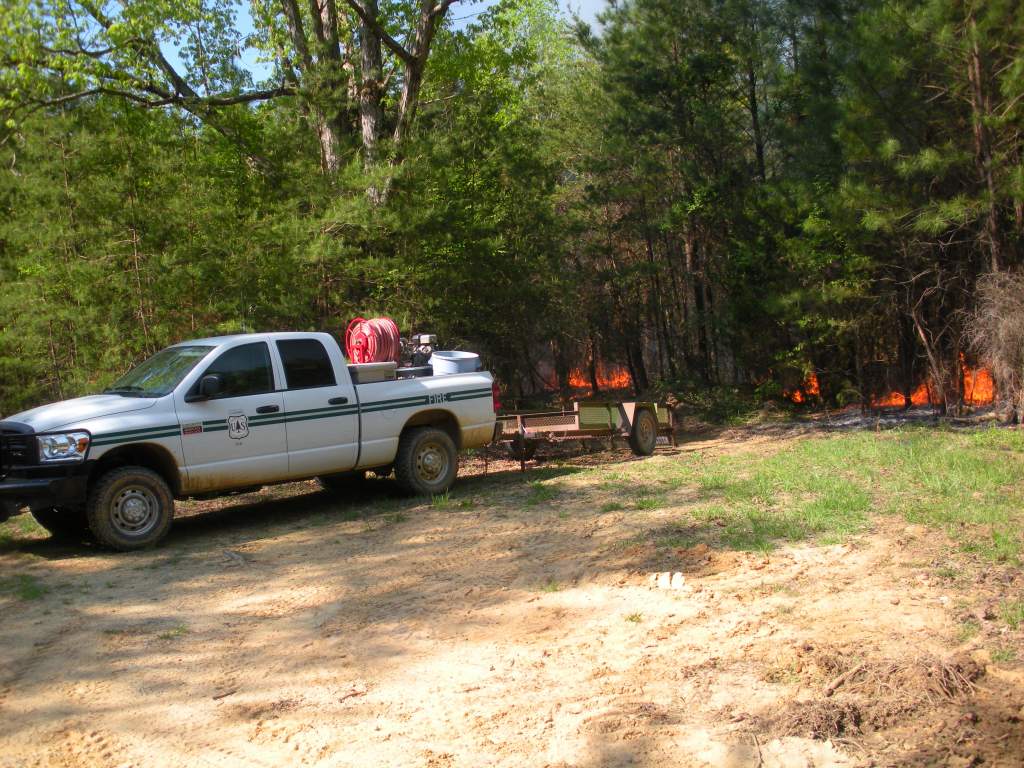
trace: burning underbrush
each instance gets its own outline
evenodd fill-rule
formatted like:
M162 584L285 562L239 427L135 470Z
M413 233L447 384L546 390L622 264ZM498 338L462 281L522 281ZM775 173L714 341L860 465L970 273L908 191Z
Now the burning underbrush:
M601 363L596 365L593 377L589 371L578 368L572 369L569 376L569 386L588 395L594 392L594 383L596 383L598 391L619 391L631 389L633 385L632 378L627 369L621 366Z
M970 367L961 356L958 389L963 396L959 399L966 406L984 406L994 404L996 391L992 373L985 367ZM914 406L939 406L943 400L931 379L925 379L917 384L913 389L903 392L895 390L870 397L868 402L872 408L908 408ZM813 403L821 398L821 387L817 374L812 370L798 387L784 391L784 396L795 404Z

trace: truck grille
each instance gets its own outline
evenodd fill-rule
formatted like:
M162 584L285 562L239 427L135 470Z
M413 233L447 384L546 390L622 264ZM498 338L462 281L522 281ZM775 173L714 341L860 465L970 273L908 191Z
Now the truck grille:
M35 438L33 434L25 434L24 430L0 427L0 477L6 476L13 468L37 465L38 461Z

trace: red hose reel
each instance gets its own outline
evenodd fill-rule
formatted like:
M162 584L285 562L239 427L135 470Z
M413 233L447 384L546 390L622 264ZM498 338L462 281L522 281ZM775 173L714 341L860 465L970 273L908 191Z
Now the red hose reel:
M398 326L392 319L385 317L366 319L359 317L350 322L345 333L345 344L347 359L352 363L394 362L400 364L402 345Z

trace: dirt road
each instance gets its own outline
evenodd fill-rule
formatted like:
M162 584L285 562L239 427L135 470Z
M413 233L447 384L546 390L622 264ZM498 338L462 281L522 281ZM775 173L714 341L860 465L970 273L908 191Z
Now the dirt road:
M958 638L957 613L970 599L931 574L949 550L942 534L886 518L842 544L788 546L765 555L698 545L655 546L648 533L679 525L693 492L682 487L656 509L619 509L601 489L603 477L632 477L729 446L692 444L641 463L618 454L598 468L574 463L521 475L507 467L463 481L447 499L421 505L391 497L380 486L342 502L305 483L221 504L213 511L182 518L163 549L129 556L55 545L30 532L7 543L0 555L0 574L11 587L0 598L0 766L766 766L902 764L1021 765L1024 676L1014 664L993 665L978 645Z

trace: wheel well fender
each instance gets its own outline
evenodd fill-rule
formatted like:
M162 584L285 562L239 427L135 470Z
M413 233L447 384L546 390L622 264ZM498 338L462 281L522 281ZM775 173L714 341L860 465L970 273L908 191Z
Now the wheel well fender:
M454 415L449 411L437 409L417 412L407 420L402 429L403 434L411 428L421 426L431 426L441 429L447 433L454 443L457 449L461 448L461 432L458 421Z
M113 469L126 466L141 466L154 471L161 476L168 485L173 495L177 496L181 489L181 478L177 462L169 450L157 444L149 443L138 443L118 447L106 453L99 459L90 475L90 481L94 482L100 477Z

